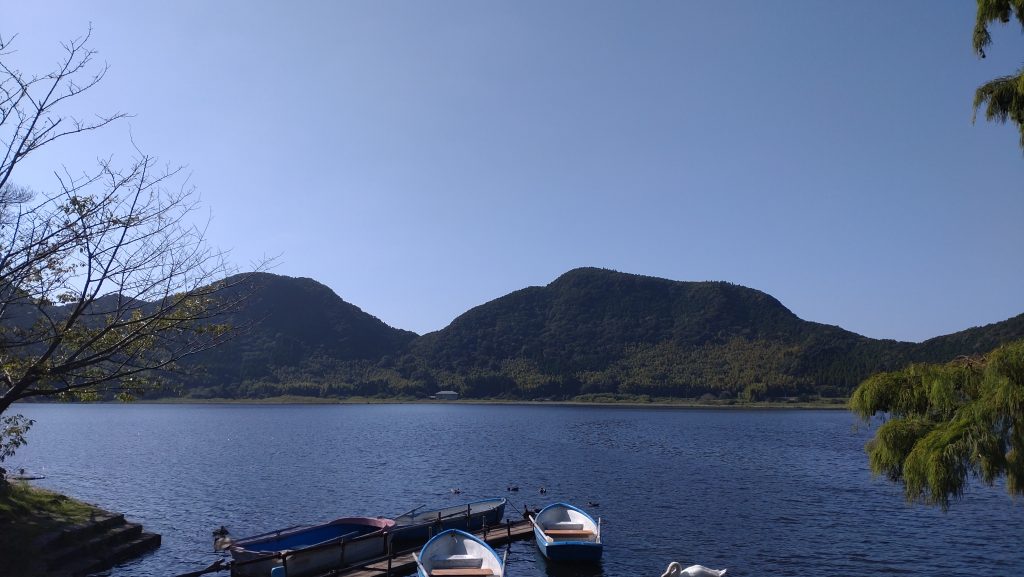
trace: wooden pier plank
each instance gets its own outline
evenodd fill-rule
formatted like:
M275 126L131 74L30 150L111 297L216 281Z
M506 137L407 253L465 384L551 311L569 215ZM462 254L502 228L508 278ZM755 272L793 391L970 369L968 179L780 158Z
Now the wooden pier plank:
M483 530L473 533L493 547L505 545L510 542L532 538L533 534L532 522L524 520L505 525L487 528L486 537ZM319 577L381 577L388 574L388 563L386 559L364 566L332 571ZM420 551L418 547L415 551L409 551L395 556L391 562L391 577L397 577L416 573L416 565L411 553Z

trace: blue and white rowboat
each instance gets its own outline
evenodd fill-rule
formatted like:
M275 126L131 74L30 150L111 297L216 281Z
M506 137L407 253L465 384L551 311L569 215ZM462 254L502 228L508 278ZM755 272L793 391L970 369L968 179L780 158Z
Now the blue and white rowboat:
M543 508L535 517L531 517L534 527L535 540L542 554L548 559L554 561L597 561L601 559L603 549L600 518L596 521L584 511L574 506L564 503L556 503Z
M413 554L417 567L417 577L504 577L505 558L500 556L484 541L470 534L459 530L453 529L444 531L435 536L424 545L419 554Z

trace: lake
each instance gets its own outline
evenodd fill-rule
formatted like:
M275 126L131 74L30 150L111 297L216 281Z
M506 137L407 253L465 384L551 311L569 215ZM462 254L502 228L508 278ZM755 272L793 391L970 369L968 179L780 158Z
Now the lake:
M604 561L591 569L547 565L530 540L513 544L509 558L509 577L658 577L670 561L728 569L733 576L1020 575L1024 569L1024 504L1011 499L1002 487L975 486L948 512L904 504L899 487L870 476L862 446L873 432L845 411L694 410L645 408L475 405L456 404L391 405L19 405L16 410L38 421L9 468L23 467L47 477L38 484L121 513L164 537L160 550L109 572L113 576L167 576L203 568L218 557L212 551L211 530L225 524L236 537L344 516L398 514L419 505L444 506L484 497L507 496L516 509L565 500L603 518Z

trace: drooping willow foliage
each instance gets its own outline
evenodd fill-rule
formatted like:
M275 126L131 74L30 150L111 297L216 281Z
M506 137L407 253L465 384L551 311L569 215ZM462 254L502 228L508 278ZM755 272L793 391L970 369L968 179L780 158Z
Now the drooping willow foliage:
M1021 135L1020 145L1024 150L1024 67L1014 74L997 78L985 83L976 90L973 106L976 115L978 110L984 106L986 120L1004 123L1009 120L1017 125ZM993 42L988 27L993 22L1008 23L1015 18L1024 28L1024 0L978 0L975 26L973 34L973 46L976 53L983 58L987 55L985 49Z
M903 484L908 501L941 506L945 511L952 501L962 497L970 478L977 477L990 485L1005 476L1008 491L1014 495L1024 495L1024 344L1023 340L1004 345L982 358L961 358L944 365L915 364L899 371L881 373L871 376L856 389L850 399L850 408L866 421L878 415L885 420L866 447L872 472Z

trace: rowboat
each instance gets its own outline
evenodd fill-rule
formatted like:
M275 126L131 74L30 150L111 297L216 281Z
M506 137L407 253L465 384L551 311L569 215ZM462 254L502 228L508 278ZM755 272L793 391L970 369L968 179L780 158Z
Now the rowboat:
M330 570L363 562L387 554L387 530L394 526L393 520L383 518L347 517L316 525L298 526L245 538L232 542L228 549L233 557L232 577L267 577L275 567L284 567L284 573L289 577L300 577L319 574Z
M390 530L394 546L396 550L423 544L433 535L448 529L459 529L470 532L482 529L484 525L491 526L499 525L503 519L507 498L492 498L434 510L420 511L422 506L394 518L395 526Z
M505 557L499 557L495 550L479 538L460 530L450 529L437 534L426 543L418 554L413 554L417 567L417 577L504 577Z
M564 503L557 503L548 506L539 511L535 517L529 517L534 526L535 540L541 552L547 559L555 561L599 561L602 554L601 527L600 518L596 521L584 511L574 506Z

